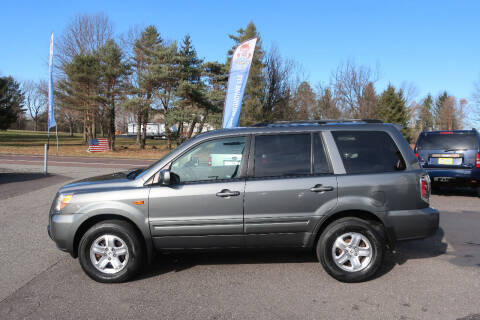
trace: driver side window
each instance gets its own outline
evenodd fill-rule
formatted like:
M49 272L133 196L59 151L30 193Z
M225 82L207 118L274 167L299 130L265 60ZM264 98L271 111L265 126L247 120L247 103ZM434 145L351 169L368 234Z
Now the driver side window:
M178 176L180 183L218 180L239 178L240 172L240 166L242 161L242 157L246 142L246 137L234 137L207 141L202 143L186 153L172 163L170 172Z

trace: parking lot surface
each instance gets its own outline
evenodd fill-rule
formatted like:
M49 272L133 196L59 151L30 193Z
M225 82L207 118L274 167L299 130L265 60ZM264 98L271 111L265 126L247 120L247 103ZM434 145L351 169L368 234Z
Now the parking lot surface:
M441 227L435 236L427 239L402 243L398 247L396 253L389 254L379 275L371 281L355 284L344 284L336 281L325 273L312 252L233 252L159 255L150 266L146 267L140 277L123 284L103 284L94 282L83 273L77 260L58 250L47 235L46 228L51 201L58 187L72 180L120 170L121 165L82 167L55 166L50 168L51 176L42 177L39 166L0 163L0 319L36 318L155 319L457 319L480 319L480 232L480 199L467 191L449 190L432 196L432 205L441 211Z

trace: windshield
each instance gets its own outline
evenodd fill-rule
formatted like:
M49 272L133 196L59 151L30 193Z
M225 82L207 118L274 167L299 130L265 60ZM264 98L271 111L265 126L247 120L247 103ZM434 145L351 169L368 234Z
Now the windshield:
M476 149L478 148L478 143L476 135L472 133L454 133L450 134L432 133L425 133L420 135L416 145L418 149L445 150Z

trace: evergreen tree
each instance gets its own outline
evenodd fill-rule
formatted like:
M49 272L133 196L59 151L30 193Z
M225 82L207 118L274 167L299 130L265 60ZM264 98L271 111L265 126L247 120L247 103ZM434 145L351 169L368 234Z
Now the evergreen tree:
M378 98L376 94L375 89L372 82L369 82L362 90L361 94L358 99L358 108L355 115L356 118L365 119L373 119L377 118L378 108Z
M434 126L433 115L432 113L433 109L433 99L432 97L429 93L426 98L423 101L423 102L420 107L418 123L417 128L418 126L421 131L427 131L432 130Z
M384 91L380 97L379 106L379 118L385 122L391 123L398 124L402 126L401 132L407 140L410 140L411 138L410 130L408 126L409 114L408 110L406 106L406 101L402 90L396 91L393 85L389 85L387 89Z
M58 89L59 105L80 111L83 116L83 143L86 144L88 139L92 139L96 137L96 118L98 111L98 102L97 102L99 83L99 60L97 54L78 55L74 56L71 62L63 66L66 77L58 83Z
M179 83L177 91L178 100L177 103L178 107L175 113L178 124L177 138L181 141L191 138L195 128L199 124L203 118L204 110L208 108L208 100L204 84L201 80L202 66L202 60L197 57L197 54L191 42L190 36L186 35L183 40L178 52L180 69L179 76ZM184 124L186 127L186 135L182 135Z
M455 97L451 96L445 91L437 97L435 104L435 125L437 130L453 130L460 126L461 120L459 114L457 114L456 101Z
M24 104L24 95L20 88L20 84L11 77L0 77L0 130L7 130L11 124L16 122L20 115L24 112L23 108Z
M131 63L133 74L130 86L131 96L126 105L135 113L137 121L137 144L139 144L141 149L144 149L146 144L146 129L155 94L156 88L158 86L156 72L157 68L156 63L156 59L157 51L161 49L163 41L155 26L148 26L142 32L139 38L135 42L133 49L133 55Z
M108 40L104 46L100 48L98 54L99 58L101 90L100 92L99 99L102 104L106 109L106 116L110 149L115 151L115 124L116 106L118 101L122 95L127 85L126 81L129 71L129 65L124 59L123 53L121 49L114 40Z
M333 96L330 88L320 89L321 92L317 101L317 106L314 113L314 119L338 119L341 117L341 113L337 106L335 98Z
M294 94L293 101L294 111L296 115L296 120L308 120L314 118L314 111L316 103L315 94L312 89L308 82L303 81L298 87Z
M228 35L235 43L231 50L229 50L227 64L229 68L234 49L241 43L252 38L257 38L256 45L251 65L242 103L242 109L240 121L242 125L249 125L255 123L264 121L262 110L264 98L263 95L264 81L265 81L263 73L264 63L264 52L262 48L262 43L260 35L257 30L255 24L251 21L244 30L243 28L238 30L236 35Z
M207 122L215 127L221 127L222 121L223 111L228 79L228 69L226 64L217 62L205 62L203 66L202 78L207 91L207 95L209 103L209 108L205 110L200 126L200 130L203 130L203 125Z

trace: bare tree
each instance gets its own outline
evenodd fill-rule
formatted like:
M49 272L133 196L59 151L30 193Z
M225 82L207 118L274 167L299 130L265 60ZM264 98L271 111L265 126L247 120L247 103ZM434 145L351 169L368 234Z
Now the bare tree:
M263 71L265 81L263 91L264 102L262 108L262 121L268 122L277 119L285 120L290 112L289 107L289 101L292 84L291 78L295 67L294 62L290 60L283 59L280 54L278 49L276 46L272 46L265 59L265 66Z
M403 81L400 87L403 93L406 103L406 105L410 106L418 95L419 90L415 84L411 82Z
M113 26L109 19L105 14L101 13L93 14L79 14L74 17L61 35L56 43L56 57L60 63L61 67L72 60L74 56L87 54L97 50L103 46L107 40L113 38Z
M46 108L47 101L46 96L42 94L41 85L42 87L42 82L37 83L31 80L28 80L23 83L22 87L25 97L25 105L32 120L34 125L34 131L38 131L38 124L40 117L42 113Z
M348 61L339 65L337 69L333 72L331 77L332 87L335 96L339 107L346 117L355 117L358 112L359 102L361 99L364 88L370 83L374 84L378 79L378 69L374 71L369 67L361 65L356 65L353 60L348 60Z

